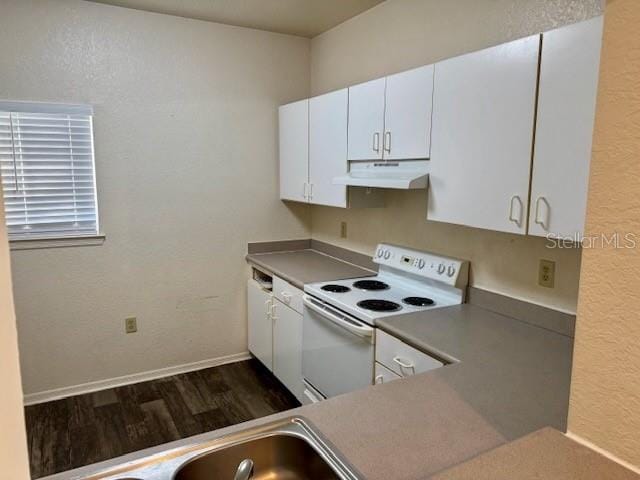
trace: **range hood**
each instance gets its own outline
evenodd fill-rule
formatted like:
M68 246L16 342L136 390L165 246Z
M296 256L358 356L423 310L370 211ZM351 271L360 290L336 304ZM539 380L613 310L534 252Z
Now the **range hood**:
M428 184L428 161L420 161L386 162L382 161L374 162L350 162L350 168L348 174L332 178L332 184L374 188L405 189L426 189Z

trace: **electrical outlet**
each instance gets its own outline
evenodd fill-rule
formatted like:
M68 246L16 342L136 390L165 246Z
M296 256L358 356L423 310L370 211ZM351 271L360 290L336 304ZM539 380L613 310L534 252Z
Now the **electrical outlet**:
M341 222L340 227L340 237L343 238L347 238L347 223L345 222Z
M137 332L137 321L136 317L125 318L125 332L128 334Z
M539 269L538 282L540 286L550 288L554 288L555 274L555 262L550 260L544 260L540 259Z

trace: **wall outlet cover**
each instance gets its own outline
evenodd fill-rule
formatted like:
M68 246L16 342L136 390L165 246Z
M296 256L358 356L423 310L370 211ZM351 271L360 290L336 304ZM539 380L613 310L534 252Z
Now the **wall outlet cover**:
M555 261L541 259L539 266L538 285L548 288L553 288L555 281Z
M137 321L136 317L125 318L125 332L128 334L137 332Z

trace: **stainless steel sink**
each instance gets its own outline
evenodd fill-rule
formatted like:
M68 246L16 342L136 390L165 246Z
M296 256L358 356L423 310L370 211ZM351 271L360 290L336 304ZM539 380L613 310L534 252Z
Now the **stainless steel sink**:
M254 474L250 478L257 480L276 479L299 479L338 480L342 478L333 470L328 462L304 439L286 434L275 434L223 448L214 452L205 454L198 458L189 462L178 470L175 476L175 480L192 480L233 479L240 463L245 459L251 459L254 464Z
M198 444L192 444L105 471L85 478L89 480L117 480L133 478L141 480L233 480L241 463L249 458L253 463L253 474L249 477L253 480L360 480L364 478L351 466L340 455L304 418L295 417L238 432Z

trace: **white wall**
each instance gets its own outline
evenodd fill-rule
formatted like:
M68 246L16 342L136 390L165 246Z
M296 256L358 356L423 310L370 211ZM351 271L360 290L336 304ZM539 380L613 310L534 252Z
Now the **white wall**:
M24 391L30 393L238 353L246 350L245 286L246 276L244 257L247 241L309 237L308 209L284 204L278 200L277 135L277 105L309 95L309 41L305 39L74 0L2 0L0 22L0 99L85 103L95 106L95 139L100 220L108 241L102 246L12 252L12 258ZM124 317L137 316L139 333L124 335Z
M311 94L317 94L479 49L589 18L601 12L601 0L455 0L387 0L381 4L313 39L311 45ZM472 285L570 312L576 310L581 251L577 250L551 250L546 248L544 239L512 235L426 221L426 196L424 191L408 192L388 192L388 207L372 210L361 209L347 210L324 207L312 207L312 234L313 238L371 254L378 242L391 242L469 259L472 265ZM538 261L543 258L556 261L556 285L553 290L537 286ZM340 239L340 221L348 222L348 239Z

